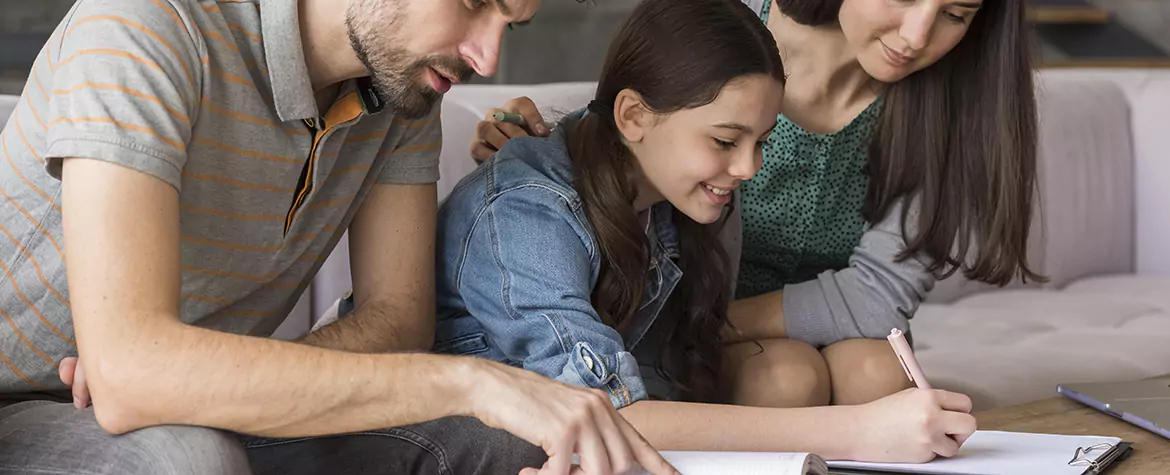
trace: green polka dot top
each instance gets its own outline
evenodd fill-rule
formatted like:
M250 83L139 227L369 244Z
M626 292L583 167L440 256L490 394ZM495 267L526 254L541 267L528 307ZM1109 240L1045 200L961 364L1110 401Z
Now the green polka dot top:
M823 271L844 269L859 242L866 223L860 212L869 182L862 172L868 158L867 150L870 136L881 106L880 99L874 102L842 130L831 134L812 134L781 115L763 150L763 168L754 178L742 185L743 249L737 286L737 298L745 298L780 289L786 285L813 280ZM765 1L760 16L766 22L771 1Z

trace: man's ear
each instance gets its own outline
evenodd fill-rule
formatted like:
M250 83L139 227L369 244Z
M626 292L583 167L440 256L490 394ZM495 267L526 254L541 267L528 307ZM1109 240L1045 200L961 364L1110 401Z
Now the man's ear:
M653 125L654 113L647 107L639 93L629 89L623 89L616 97L614 103L614 120L619 131L627 143L638 143L643 139L648 128Z

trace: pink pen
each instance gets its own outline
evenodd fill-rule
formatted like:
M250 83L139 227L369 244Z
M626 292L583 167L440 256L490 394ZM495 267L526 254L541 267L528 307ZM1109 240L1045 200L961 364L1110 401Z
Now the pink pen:
M923 372L912 350L901 331L895 328L891 332L887 338L899 359L902 366L910 380L916 384L919 389L932 389L925 377Z

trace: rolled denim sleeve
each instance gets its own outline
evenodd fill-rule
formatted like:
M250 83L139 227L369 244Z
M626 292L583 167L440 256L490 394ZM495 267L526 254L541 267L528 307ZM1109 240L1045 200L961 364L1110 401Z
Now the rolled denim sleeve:
M617 409L647 397L637 363L616 330L602 322L590 301L596 273L592 257L597 251L588 232L569 202L559 193L546 187L533 185L506 191L492 198L471 232L459 275L458 288L470 314L479 321L492 341L509 359L522 362L524 368L572 385L603 390Z
M914 255L900 262L897 258L906 248L903 232L903 203L892 207L886 219L869 227L864 233L846 268L838 271L825 271L816 280L785 286L783 293L783 310L789 337L819 347L847 339L884 338L894 327L908 333L910 319L935 283L935 275L928 270L931 262L925 255ZM907 231L914 236L917 219L917 205L913 204L906 217Z

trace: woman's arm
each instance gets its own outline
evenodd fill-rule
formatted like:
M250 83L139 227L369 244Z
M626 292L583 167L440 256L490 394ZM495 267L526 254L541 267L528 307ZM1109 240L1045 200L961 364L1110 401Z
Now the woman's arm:
M917 463L929 461L936 456L950 457L956 454L959 446L974 432L977 423L969 413L972 401L964 395L943 391L911 389L861 406L835 406L783 409L657 401L640 401L619 411L658 450L814 452L830 460L849 460Z
M817 346L824 346L841 340L863 338L882 338L893 328L908 331L908 322L935 283L935 276L928 269L930 263L926 256L918 255L899 261L898 257L906 248L903 232L902 206L893 207L887 218L867 229L850 259L849 267L838 271L825 271L814 280L786 286L780 290L733 302L729 311L729 321L736 329L728 328L724 335L725 343L777 338L791 338ZM907 224L917 223L915 207L908 216ZM906 229L913 235L914 229Z

